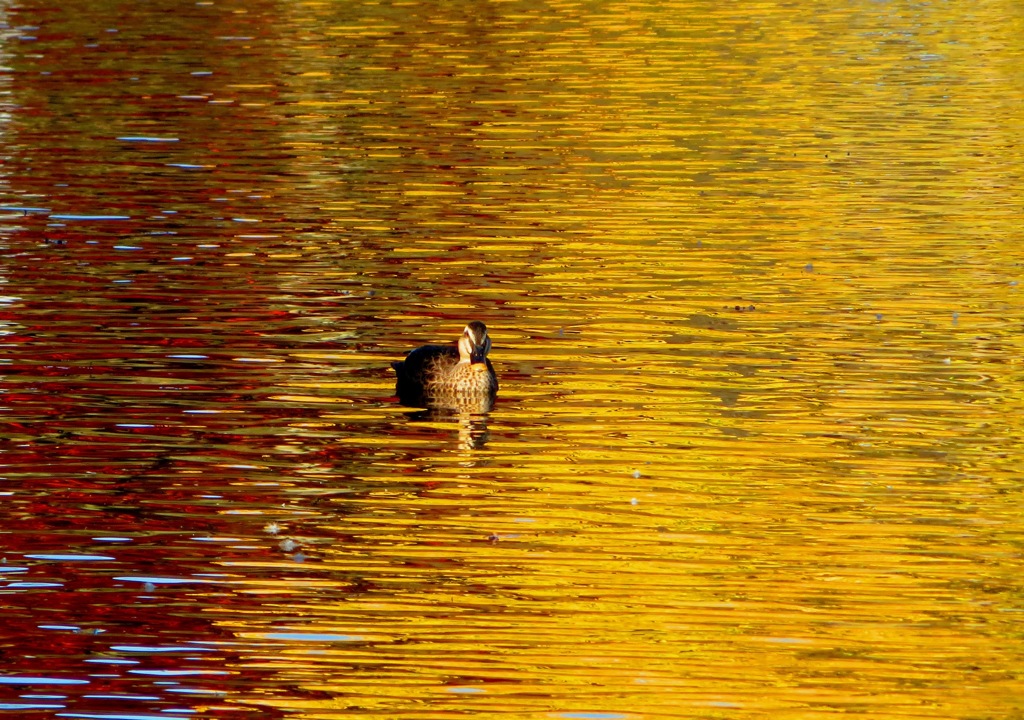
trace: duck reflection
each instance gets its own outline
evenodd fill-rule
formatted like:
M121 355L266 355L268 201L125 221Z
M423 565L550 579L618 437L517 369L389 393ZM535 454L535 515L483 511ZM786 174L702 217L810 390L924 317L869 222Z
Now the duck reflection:
M409 414L408 417L411 422L454 422L458 424L458 449L463 450L483 449L490 437L488 427L488 415L484 412L457 411L453 410L433 408L420 410Z

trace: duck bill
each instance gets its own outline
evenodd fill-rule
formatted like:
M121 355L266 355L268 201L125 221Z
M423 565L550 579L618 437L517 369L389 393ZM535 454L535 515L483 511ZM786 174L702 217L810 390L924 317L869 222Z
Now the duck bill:
M470 358L471 365L485 362L487 351L486 347L479 345L473 345L471 349Z

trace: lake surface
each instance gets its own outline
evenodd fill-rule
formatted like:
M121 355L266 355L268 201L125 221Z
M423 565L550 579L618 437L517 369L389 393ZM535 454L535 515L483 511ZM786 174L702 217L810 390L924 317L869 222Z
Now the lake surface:
M463 717L598 720L673 718L1019 718L1024 711L1024 517L1021 510L1024 255L1021 251L1024 8L1018 3L776 2L354 2L43 3L0 4L0 618L0 713L19 718L259 718L420 720ZM502 391L489 415L442 415L399 406L389 363L417 344L454 341L469 319L487 322Z

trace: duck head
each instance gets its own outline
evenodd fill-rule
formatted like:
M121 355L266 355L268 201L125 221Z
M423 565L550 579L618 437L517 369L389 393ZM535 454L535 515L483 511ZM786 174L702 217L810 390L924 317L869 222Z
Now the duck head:
M473 364L485 362L486 358L491 346L491 341L487 333L486 327L482 322L473 321L466 326L458 343L460 362Z

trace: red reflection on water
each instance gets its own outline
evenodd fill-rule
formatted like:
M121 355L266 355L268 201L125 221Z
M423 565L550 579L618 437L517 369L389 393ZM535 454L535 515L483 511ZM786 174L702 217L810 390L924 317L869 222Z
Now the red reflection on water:
M49 208L52 214L130 216L128 220L53 219L47 214L12 215L1 236L4 261L0 321L0 425L5 441L0 459L0 523L4 537L0 584L5 593L4 675L89 680L85 685L0 685L2 702L29 703L24 694L64 695L64 712L151 714L191 707L191 717L239 716L238 698L295 692L275 686L270 671L246 666L245 658L256 650L217 623L225 615L260 612L270 594L252 594L231 580L272 581L292 556L265 527L290 500L281 494L287 468L265 469L281 439L248 430L292 422L305 412L267 399L288 367L288 345L275 338L301 332L293 311L274 306L277 286L268 252L286 244L293 229L284 213L267 213L267 202L252 190L280 172L269 157L253 155L255 134L276 145L275 117L250 107L196 101L204 92L213 98L266 73L276 4L255 2L243 16L207 6L163 3L91 8L89 13L31 2L17 8L13 22L38 26L31 39L12 44L13 116L6 139L7 204ZM237 217L257 217L262 238L246 238ZM137 670L216 671L194 676L143 675ZM224 694L192 696L171 691L191 686ZM271 83L258 98L269 107L279 98ZM125 136L178 138L177 142L122 141ZM84 697L103 693L156 699L116 700ZM255 43L232 43L219 38L244 35L263 38ZM248 355L276 363L240 363ZM188 648L165 653L131 648ZM259 717L276 717L276 710L259 709Z

